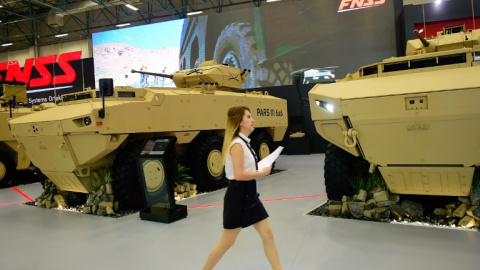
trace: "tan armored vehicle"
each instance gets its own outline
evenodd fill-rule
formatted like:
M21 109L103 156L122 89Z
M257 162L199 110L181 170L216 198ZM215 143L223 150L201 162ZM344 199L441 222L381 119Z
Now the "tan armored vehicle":
M312 116L317 132L331 144L327 148L325 160L325 184L329 199L339 200L343 194L351 195L353 190L349 181L355 178L364 176L378 168L390 191L399 194L408 194L466 196L470 193L475 170L480 164L480 143L478 135L480 131L480 29L464 32L463 29L455 33L446 29L435 37L424 39L417 33L418 39L407 41L406 56L387 59L381 62L361 67L358 71L333 84L318 84L309 93L309 98Z
M27 88L22 85L16 85L12 83L2 83L0 91L0 188L9 184L14 184L14 178L17 170L34 170L30 160L23 149L14 138L9 129L8 120L25 115L30 114L36 111L44 109L55 105L44 104L30 108L18 105L17 103L22 103L27 101Z
M256 130L251 136L252 144L262 156L268 155L272 149L274 141L282 140L288 124L286 101L260 92L238 93L249 71L218 64L213 61L206 61L198 68L179 71L171 75L162 75L173 80L177 88L167 88L155 87L147 88L115 87L112 94L107 93L103 105L99 90L88 90L62 96L62 102L55 108L10 121L11 131L34 163L60 190L87 193L92 189L92 173L112 164L112 183L116 200L120 202L121 207L137 207L141 196L140 184L136 164L136 159L140 152L146 139L161 136L173 136L177 137L176 152L183 165L191 168L188 172L198 183L199 189L208 190L222 186L225 182L221 151L227 112L231 106L249 106L255 121ZM109 84L100 83L102 91L109 92ZM152 73L142 73L152 75L161 75Z

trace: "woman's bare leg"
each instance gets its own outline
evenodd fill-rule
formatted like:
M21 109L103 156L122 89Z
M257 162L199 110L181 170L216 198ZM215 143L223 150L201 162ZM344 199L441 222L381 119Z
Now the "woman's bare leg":
M203 270L208 270L213 269L213 268L228 250L230 248L234 245L236 239L241 230L240 226L239 228L233 229L224 229L222 236L220 240L212 250L209 255L205 264L203 268Z
M282 270L277 249L276 246L273 235L273 231L267 219L258 222L253 225L259 234L262 240L265 253L267 258L271 265L273 270Z

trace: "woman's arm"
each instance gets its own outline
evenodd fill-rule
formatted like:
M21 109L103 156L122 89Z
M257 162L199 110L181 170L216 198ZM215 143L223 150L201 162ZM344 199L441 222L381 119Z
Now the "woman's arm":
M263 169L262 171L256 172L250 172L244 170L244 154L242 146L238 143L231 146L230 153L232 158L233 170L235 179L239 181L247 181L266 176L266 175L270 174L272 168L271 166Z

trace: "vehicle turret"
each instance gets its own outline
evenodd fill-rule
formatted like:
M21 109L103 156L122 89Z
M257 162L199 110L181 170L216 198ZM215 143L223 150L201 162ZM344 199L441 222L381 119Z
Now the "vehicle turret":
M0 90L0 105L1 107L5 107L9 105L13 105L13 106L17 103L26 102L27 100L27 89L24 85L4 83L3 82L2 87Z
M466 32L459 30L459 32L454 33L450 33L446 27L443 31L438 31L436 37L430 37L426 38L422 37L420 33L416 29L414 32L415 36L419 39L410 40L407 42L406 51L406 56L413 55L424 54L429 53L447 51L456 49L469 48L478 48L480 45L480 29L470 30Z
M211 59L210 61L206 61L200 64L199 68L178 71L173 74L167 74L147 72L134 70L132 68L131 72L162 77L171 79L174 81L176 88L189 88L201 90L214 90L216 89L228 91L236 91L241 90L241 85L246 82L247 76L250 71L245 69L243 71L235 67L219 64Z

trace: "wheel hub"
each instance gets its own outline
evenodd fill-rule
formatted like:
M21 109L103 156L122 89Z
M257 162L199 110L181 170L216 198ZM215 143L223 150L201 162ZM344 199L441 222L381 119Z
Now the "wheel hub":
M4 176L5 178L6 173L7 173L5 164L1 162L0 163L0 181L3 180Z
M145 182L146 186L148 192L154 192L161 188L164 182L165 178L165 171L162 163L157 160L146 160L142 165L145 178Z
M209 153L207 161L208 169L209 172L212 176L217 177L221 176L221 175L223 171L223 158L222 153L218 150L214 150Z
M270 156L270 149L267 143L261 143L259 150L259 156L260 160L268 156L269 154Z

